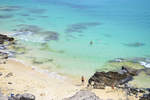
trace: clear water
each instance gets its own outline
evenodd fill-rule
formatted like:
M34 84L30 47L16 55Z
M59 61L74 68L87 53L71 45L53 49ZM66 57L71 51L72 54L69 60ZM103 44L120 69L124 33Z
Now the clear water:
M89 75L93 73L96 69L101 69L106 62L115 58L122 57L146 57L150 56L150 5L149 7L150 1L148 0L0 0L0 31L5 32L18 33L22 27L35 28L34 32L30 35L29 33L17 35L16 37L21 44L27 48L28 52L21 57L26 59L26 61L36 59L42 61L46 59L53 59L53 61L46 62L40 66L49 69L56 69L61 72L64 73L76 75ZM44 31L50 31L57 32L56 36L51 37L51 40L46 38L52 33L47 33ZM34 24L34 27L30 26Z

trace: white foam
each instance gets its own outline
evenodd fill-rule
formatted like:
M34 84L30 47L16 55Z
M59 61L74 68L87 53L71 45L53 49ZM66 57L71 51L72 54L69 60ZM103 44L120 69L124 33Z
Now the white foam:
M140 62L139 63L143 66L147 65L145 64L147 63L142 61Z
M27 31L25 32L18 32L10 34L10 35L14 36L23 35L30 35L34 32Z
M116 60L115 58L115 62L122 62L122 59L117 58Z
M146 68L150 68L150 63L149 63L145 65Z
M35 36L30 36L34 33L33 32L28 31L24 32L19 32L13 33L9 36L18 37L18 39L26 41L28 41L31 42L29 41L34 42L45 43L46 42L43 37Z
M35 37L31 36L33 37L29 36L20 36L19 39L22 40L30 42L36 42L37 44L37 42L41 43L45 43L46 41L41 37L37 37L33 36Z
M141 65L147 68L150 68L150 63L147 63L142 61L138 63L142 64Z

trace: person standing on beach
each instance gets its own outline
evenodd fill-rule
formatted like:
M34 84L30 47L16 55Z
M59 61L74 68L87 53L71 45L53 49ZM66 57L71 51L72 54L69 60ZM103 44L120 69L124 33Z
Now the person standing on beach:
M84 85L85 81L84 76L83 77L82 75L81 80L82 85Z

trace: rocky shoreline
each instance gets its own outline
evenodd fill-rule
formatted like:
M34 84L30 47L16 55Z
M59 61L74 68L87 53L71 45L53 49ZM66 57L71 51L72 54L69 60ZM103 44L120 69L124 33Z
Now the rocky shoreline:
M140 67L142 68L135 68L124 66L120 66L120 68L119 70L111 71L105 72L107 71L101 71L95 72L93 76L89 78L87 88L94 89L106 90L104 89L107 87L111 87L113 91L114 90L121 90L125 92L126 96L127 96L127 100L132 100L128 98L128 96L133 96L137 99L135 100L150 100L150 88L140 88L133 85L129 83L129 82L133 81L135 76L137 76L141 73L144 72L148 75L150 75L149 71L148 71L149 69L145 67L146 68ZM85 91L83 91L82 90L78 92L73 96L69 98L65 99L66 100L104 100L102 99L104 98L98 97L93 93L87 90ZM121 62L126 60L121 59L118 61L119 60L111 61L112 62ZM133 63L139 63L139 59L136 59L136 62Z
M0 63L5 63L5 60L9 58L7 57L9 57L13 54L10 54L13 52L7 52L9 51L9 47L14 45L15 44L14 39L13 37L9 37L6 35L4 35L0 34L0 56L1 60Z
M108 86L112 88L112 89L116 88L121 89L125 91L126 91L127 95L134 95L137 99L142 100L150 100L150 88L140 88L133 86L129 84L128 83L128 82L133 80L134 76L138 76L138 74L142 72L145 69L135 69L122 66L122 68L117 72L110 71L108 72L96 72L88 81L88 87L90 86L95 89L105 89L106 86Z
M14 46L15 44L15 39L12 37L8 37L10 36L0 34L0 58L1 56L0 61L1 64L5 64L7 59L13 54L10 54L14 52L11 52L9 48L10 46ZM1 92L0 90L0 100L35 100L35 96L31 94L27 93L22 94L18 94L14 95L13 93L9 96L4 96ZM13 76L13 73L9 73L4 77L8 77ZM0 72L0 76L1 76L4 74ZM12 84L10 81L8 84Z

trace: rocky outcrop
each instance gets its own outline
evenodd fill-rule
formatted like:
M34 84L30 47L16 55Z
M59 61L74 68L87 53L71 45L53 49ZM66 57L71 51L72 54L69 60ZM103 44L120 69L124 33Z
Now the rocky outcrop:
M137 88L128 84L124 84L123 88L122 86L121 88L125 91L127 95L135 95L133 96L138 97L138 94L143 94L148 92L149 91L145 88Z
M5 41L9 41L10 42L14 41L14 38L10 37L9 37L6 35L4 35L0 34L0 44L4 44Z
M31 94L27 93L23 94L18 94L14 96L8 97L8 100L35 100L35 96Z
M115 72L111 71L107 72L96 72L88 81L88 86L90 86L90 84L93 88L100 89L105 89L105 86L109 86L113 88L114 87L121 89L128 95L134 95L137 99L138 97L141 99L138 100L150 100L150 89L148 88L138 88L127 83L133 79L133 76L137 76L139 73L144 71L145 72L149 73L149 70L145 69L135 69L122 66L121 70ZM140 94L144 95L140 97L139 96L139 94L142 95Z
M13 57L14 56L14 52L10 50L10 47L14 45L15 44L14 39L13 37L9 37L6 35L4 35L0 34L0 64L7 62L6 61L6 59L10 58L8 57Z
M122 68L120 71L116 72L111 71L107 72L96 72L88 81L88 85L90 85L94 87L92 88L100 89L104 89L106 85L107 86L111 86L112 87L120 85L127 83L127 82L132 80L132 77L138 74L138 70L133 69L124 67L123 65Z
M147 92L142 95L139 100L150 100L150 88L147 88L146 90Z
M0 90L0 100L35 100L35 96L31 94L27 93L14 95L15 94L11 94L11 96L4 96L1 92Z
M78 92L73 96L65 99L63 100L102 100L98 97L93 93L89 91L86 90L82 90Z
M148 94L143 94L143 96L141 96L139 100L150 100L150 93Z

